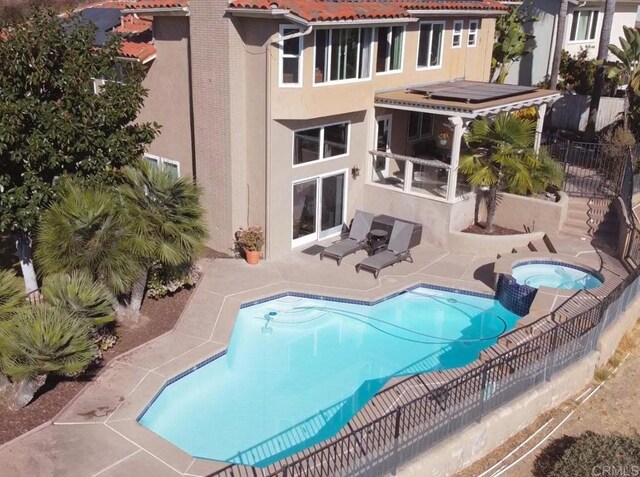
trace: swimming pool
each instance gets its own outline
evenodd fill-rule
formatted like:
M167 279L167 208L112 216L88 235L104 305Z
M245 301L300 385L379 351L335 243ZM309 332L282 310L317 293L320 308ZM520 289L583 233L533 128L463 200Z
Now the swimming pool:
M373 304L353 303L289 295L243 308L239 312L226 354L165 386L141 417L139 422L193 456L262 467L333 436L372 398L391 377L463 366L476 359L481 350L495 343L498 336L514 326L518 316L508 311L493 298L419 286Z
M567 264L560 263L538 262L529 262L514 266L512 270L512 275L519 285L526 285L536 289L542 286L553 288L578 290L589 289L601 286L604 283L594 274L585 269Z

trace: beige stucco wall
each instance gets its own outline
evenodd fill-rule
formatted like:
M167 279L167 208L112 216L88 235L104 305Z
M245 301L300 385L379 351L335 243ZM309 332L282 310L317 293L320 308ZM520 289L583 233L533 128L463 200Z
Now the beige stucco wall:
M302 119L327 116L370 108L376 90L463 78L482 81L488 81L495 26L495 18L480 18L480 31L478 45L470 48L466 46L468 21L477 17L465 17L465 31L462 48L451 49L453 19L433 16L424 21L445 21L444 45L442 67L435 69L417 70L417 58L419 31L419 22L406 23L402 72L390 74L375 74L375 60L378 43L374 42L372 53L373 60L371 79L339 84L326 83L321 85L313 85L315 68L314 59L314 46L315 36L314 32L304 37L303 56L303 85L298 88L278 88L279 51L276 45L271 47L271 67L273 118L278 119Z
M446 247L450 228L466 227L472 224L475 205L475 198L473 194L453 204L398 192L386 187L367 183L364 188L364 202L366 209L374 213L391 215L401 219L422 223L422 241L439 246Z
M331 122L350 121L349 151L345 157L312 162L293 167L293 131L323 125L327 122L324 118L305 121L273 121L271 131L271 171L269 178L271 189L268 212L272 226L269 232L271 242L270 257L280 256L291 251L293 219L292 208L292 182L315 177L329 173L347 170L346 214L343 223L348 223L353 216L356 208L361 208L365 203L367 211L378 212L363 199L363 189L365 182L366 157L361 152L366 150L368 142L368 111L360 111L349 114L331 117ZM354 179L351 174L351 168L357 165L361 170L360 176Z
M568 197L565 193L559 192L560 198L557 202L505 193L500 193L494 221L498 225L520 231L543 232L552 237L557 236L565 221L568 207ZM483 205L480 210L480 220L484 221L486 217L486 209ZM527 214L522 214L525 209Z
M303 70L303 88L279 88L279 48L269 42L285 21L250 18L223 18L217 9L207 8L207 0L191 0L193 84L197 178L204 190L204 199L211 236L210 245L219 250L228 250L232 244L234 231L241 226L257 224L267 227L266 257L275 258L291 251L292 209L292 181L347 169L346 224L357 208L365 208L374 212L385 212L367 204L364 187L368 178L371 158L367 152L372 147L375 110L373 106L375 90L465 77L480 80L488 79L495 19L481 18L478 46L466 48L466 29L462 48L451 50L451 30L454 20L446 19L444 42L443 66L436 70L416 71L418 23L407 24L404 48L403 72L395 74L376 75L372 64L372 79L349 84L311 85L314 68L313 48L314 34L304 37ZM292 161L294 130L337 122L344 119L351 121L349 153L346 157L293 167ZM406 121L409 115L404 115L405 125L394 123L393 131L399 143L406 141ZM353 180L350 171L355 166L360 168L360 176ZM372 58L377 53L374 40Z
M179 162L181 176L190 176L193 172L192 164L193 158L191 140L189 71L189 20L184 17L154 17L154 34L157 58L149 63L147 73L143 84L150 92L138 119L143 122L156 122L162 126L160 133L148 149L149 153Z

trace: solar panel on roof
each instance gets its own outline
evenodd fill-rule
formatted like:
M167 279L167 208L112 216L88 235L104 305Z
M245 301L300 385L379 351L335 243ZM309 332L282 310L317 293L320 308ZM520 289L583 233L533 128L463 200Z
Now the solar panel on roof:
M97 28L94 44L97 46L103 45L106 41L111 30L116 26L120 24L120 18L121 14L119 10L114 8L88 8L81 11L81 17L84 22L89 22L95 24Z
M443 83L425 86L424 87L412 88L413 92L424 94L427 98L434 99L458 101L469 103L478 103L506 98L525 93L535 91L537 87L513 85L506 85L494 83L486 83L470 81L454 81L456 82Z

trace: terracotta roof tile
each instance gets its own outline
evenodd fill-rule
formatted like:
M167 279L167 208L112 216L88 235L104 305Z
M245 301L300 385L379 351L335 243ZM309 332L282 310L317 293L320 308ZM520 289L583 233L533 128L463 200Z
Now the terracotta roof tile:
M273 8L288 9L293 13L308 21L328 21L395 18L410 17L408 10L474 10L478 11L497 10L504 10L508 8L497 0L416 0L412 1L400 0L232 0L230 8L256 9L265 10Z
M145 17L141 17L136 15L131 14L127 14L121 16L121 24L113 29L119 33L124 35L141 33L151 29L153 22L152 18Z
M189 4L189 0L139 0L135 1L126 2L126 9L144 9L167 8L186 8Z
M128 40L123 40L121 48L121 53L123 57L128 58L136 59L144 64L156 57L157 51L154 45L146 42L140 42Z

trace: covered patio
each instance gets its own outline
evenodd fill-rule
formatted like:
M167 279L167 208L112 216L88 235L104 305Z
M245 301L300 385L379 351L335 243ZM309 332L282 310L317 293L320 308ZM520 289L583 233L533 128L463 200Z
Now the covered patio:
M376 139L375 148L369 151L373 160L371 169L370 184L446 203L454 203L462 199L471 189L459 171L459 161L466 148L463 138L470 123L478 117L489 117L536 106L537 116L535 149L539 148L547 106L561 96L558 91L530 87L459 80L376 92L375 99Z

